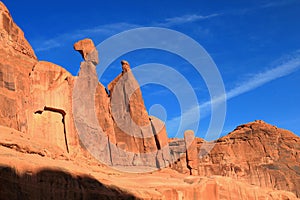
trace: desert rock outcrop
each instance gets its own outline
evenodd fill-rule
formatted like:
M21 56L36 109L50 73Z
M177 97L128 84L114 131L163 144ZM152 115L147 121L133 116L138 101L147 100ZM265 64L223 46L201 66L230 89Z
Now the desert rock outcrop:
M155 123L151 121L146 110L139 85L135 79L127 61L121 61L123 72L115 78L108 86L110 92L111 106L111 111L114 122L114 128L116 139L116 145L119 150L129 152L125 154L123 158L114 159L121 165L131 165L132 162L135 165L148 165L159 168L167 166L170 162L169 156L168 143L163 141L161 144L158 138L166 138L167 134L164 126L160 126L159 119L154 119Z
M157 138L167 138L167 134L163 125L159 130L159 122L152 123L147 113L139 86L132 73L128 61L121 61L123 71L109 85L109 95L104 86L98 81L95 62L96 58L92 60L86 59L81 63L79 75L75 82L75 86L73 92L73 112L78 131L82 142L92 154L93 152L97 158L110 165L122 167L125 166L144 166L158 168L166 167L170 163L168 146L168 142L160 142ZM85 57L89 58L91 53L95 57L95 47L92 41L87 38L74 44L74 49L79 51Z
M299 137L289 131L275 127L260 120L239 126L232 132L225 136L213 142L208 145L214 145L211 151L207 152L205 146L208 143L202 140L197 141L198 164L193 163L193 166L197 168L199 175L204 176L220 176L229 177L249 184L267 188L290 191L294 193L299 197L300 195L299 187L300 183L300 141ZM184 166L190 166L189 149L186 153L177 154L177 162L173 164L173 168L183 173L187 171ZM172 155L179 151L183 152L183 140L170 141L170 146ZM180 141L182 144L180 147Z
M38 60L20 28L15 24L7 8L0 1L0 178L0 199L155 199L297 199L300 195L299 187L300 183L300 138L290 132L259 121L239 126L230 134L210 143L195 137L193 132L187 131L184 139L168 139L166 128L163 122L154 116L149 116L145 107L141 91L128 62L122 60L120 69L121 73L109 84L107 89L98 81L96 67L99 62L98 52L92 40L85 39L78 42L73 46L83 57L78 76L73 76L63 68L53 63ZM205 152L206 144L215 145L211 151ZM147 173L137 173L138 168L143 172L147 169L152 170ZM135 173L124 172L133 169Z

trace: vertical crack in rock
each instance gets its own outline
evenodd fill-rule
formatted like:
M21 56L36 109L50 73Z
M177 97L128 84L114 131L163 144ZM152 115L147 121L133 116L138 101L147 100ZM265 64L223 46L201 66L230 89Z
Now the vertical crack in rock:
M65 118L66 112L64 110L56 108L49 107L45 106L43 110L39 110L34 113L35 114L41 114L45 111L53 112L61 114L62 118L63 129L64 135L64 140L67 152L69 153L69 150L67 137L66 133Z
M187 155L186 157L186 161L187 165L186 166L189 171L189 175L193 175L192 172L192 168L189 164L189 161Z
M123 92L124 96L123 95L124 99L123 100L125 105L128 105L126 106L125 107L126 110L124 111L129 112L130 110L130 108L129 99L127 95L126 87L124 84L122 88Z
M108 150L110 153L109 152L109 157L111 165L113 165L112 160L112 152L111 145L112 145L108 136L108 143L107 147L108 145Z
M151 120L150 119L151 126L155 141L157 149L160 150L161 149L161 145L160 145L156 130L155 129L155 128Z
M187 168L189 169L190 173L190 175L198 175L198 157L197 142L196 142L194 133L192 130L188 130L184 132L184 137L186 149L186 158Z

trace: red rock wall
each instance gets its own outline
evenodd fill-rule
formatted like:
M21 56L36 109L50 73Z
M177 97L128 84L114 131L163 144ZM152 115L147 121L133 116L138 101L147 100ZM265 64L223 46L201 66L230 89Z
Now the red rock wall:
M22 31L13 21L9 12L2 2L0 2L0 100L1 104L0 111L0 124L25 132L28 132L27 119L27 111L29 107L28 103L29 101L29 74L37 61L36 57L31 47L26 40Z
M217 175L231 178L253 185L275 189L291 191L300 197L300 146L300 141L299 137L290 132L268 124L262 121L256 121L251 123L239 126L234 131L223 137L215 141L214 146L211 151L207 150L205 141L201 140L197 142L198 149L197 151L199 160L196 166L193 159L189 158L189 154L193 156L195 152L188 149L187 154L183 153L182 145L175 145L179 142L173 141L170 143L172 156L177 155L177 161L173 164L172 168L182 173L186 173L187 169L197 168L199 175L207 177ZM178 153L180 148L182 153Z

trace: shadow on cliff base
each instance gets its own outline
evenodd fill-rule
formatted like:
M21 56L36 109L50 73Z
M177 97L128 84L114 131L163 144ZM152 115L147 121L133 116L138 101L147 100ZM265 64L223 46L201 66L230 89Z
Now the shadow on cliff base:
M0 200L29 199L137 199L136 197L113 186L107 186L92 177L84 176L77 176L75 177L68 173L62 171L49 169L44 169L34 174L28 172L21 176L18 175L15 170L7 166L0 166Z

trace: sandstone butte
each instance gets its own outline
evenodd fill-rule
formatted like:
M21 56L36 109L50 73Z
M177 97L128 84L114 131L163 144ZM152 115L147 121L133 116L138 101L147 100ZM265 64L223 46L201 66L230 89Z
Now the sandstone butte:
M0 1L0 171L0 199L205 199L296 199L300 197L300 138L291 132L268 124L262 121L255 121L238 127L226 136L212 142L207 142L194 136L193 131L186 131L184 139L168 138L164 124L157 118L148 116L138 84L130 70L130 64L126 61L122 61L119 74L108 86L108 90L98 81L95 66L99 61L97 51L91 39L81 40L74 45L74 49L82 55L83 59L78 76L74 76L58 65L44 61L39 61L21 29L15 24L7 8ZM145 173L136 173L124 172L124 169L139 169L158 169ZM97 125L101 128L103 135L97 135ZM83 96L94 103L85 104ZM97 149L100 144L108 148ZM96 112L88 110L91 105ZM87 131L80 135L78 130ZM94 87L94 93L87 92ZM214 144L212 151L207 149ZM101 153L93 155L94 150ZM89 130L95 130L92 135ZM91 143L84 144L85 140Z

